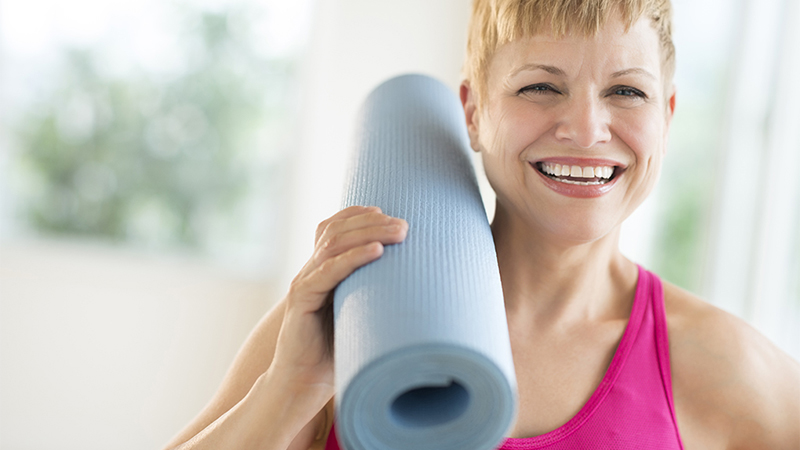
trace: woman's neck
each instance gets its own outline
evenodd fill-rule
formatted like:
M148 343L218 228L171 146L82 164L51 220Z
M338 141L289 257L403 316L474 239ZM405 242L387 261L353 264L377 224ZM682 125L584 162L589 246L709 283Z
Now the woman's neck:
M499 207L492 228L499 262L507 313L510 321L521 321L528 324L535 323L541 326L560 326L596 320L611 320L627 317L635 290L638 274L636 266L618 251L619 227L599 239L587 243L571 242L557 236L544 235L505 214Z

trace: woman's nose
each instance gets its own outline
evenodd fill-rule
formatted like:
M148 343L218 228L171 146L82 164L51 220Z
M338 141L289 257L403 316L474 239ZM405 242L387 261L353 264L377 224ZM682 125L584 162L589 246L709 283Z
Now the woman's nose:
M567 103L556 129L556 137L559 141L564 140L571 141L575 146L586 149L590 148L597 144L610 142L611 134L609 127L609 118L607 112L599 99L580 99L576 98Z

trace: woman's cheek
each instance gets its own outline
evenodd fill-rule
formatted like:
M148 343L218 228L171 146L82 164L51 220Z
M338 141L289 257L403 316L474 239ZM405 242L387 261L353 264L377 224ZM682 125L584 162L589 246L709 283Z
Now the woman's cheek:
M617 134L624 144L634 152L638 163L645 164L654 157L659 158L663 149L664 132L659 120L657 117L653 117L653 113L642 114L642 111L632 110L628 110L621 114L617 121Z
M498 125L498 134L497 138L504 143L506 149L513 152L518 156L528 148L532 146L547 131L549 121L553 119L542 112L542 108L537 105L526 102L520 105L515 105L506 109Z

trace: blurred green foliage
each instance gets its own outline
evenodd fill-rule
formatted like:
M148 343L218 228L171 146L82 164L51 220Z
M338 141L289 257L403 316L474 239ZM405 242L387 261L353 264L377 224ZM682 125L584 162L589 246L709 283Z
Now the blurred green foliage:
M713 169L717 166L716 157L725 117L723 104L726 84L720 82L716 91L711 93L710 98L694 100L690 99L677 110L672 126L670 147L665 159L661 182L661 201L655 247L656 260L654 269L665 279L689 291L702 292L706 256L709 249L708 236L711 207L714 201L716 173ZM725 79L720 73L719 79Z
M215 219L242 220L235 213L252 188L254 177L274 177L278 171L274 157L266 167L255 162L280 144L280 131L290 127L289 90L295 66L290 59L270 59L258 55L249 32L248 11L240 9L217 12L184 11L179 31L183 59L178 70L166 75L136 71L120 76L107 74L100 53L91 49L66 49L60 71L52 74L53 86L44 100L22 112L11 127L20 166L27 178L26 187L20 194L21 215L31 227L45 234L83 235L119 241L134 241L190 248L202 247Z

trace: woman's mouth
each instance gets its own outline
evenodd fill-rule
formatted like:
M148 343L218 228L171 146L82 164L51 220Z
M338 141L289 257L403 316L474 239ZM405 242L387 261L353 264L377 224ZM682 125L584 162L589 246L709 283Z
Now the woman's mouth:
M596 166L583 166L552 163L550 162L539 162L534 164L538 170L549 178L562 183L583 186L592 186L603 185L611 181L617 174L619 168L615 166L600 165Z
M622 174L626 171L626 166L616 165L611 161L602 159L594 159L560 158L562 161L548 161L528 162L542 178L546 186L555 192L569 197L582 198L594 198L599 197L611 191Z

